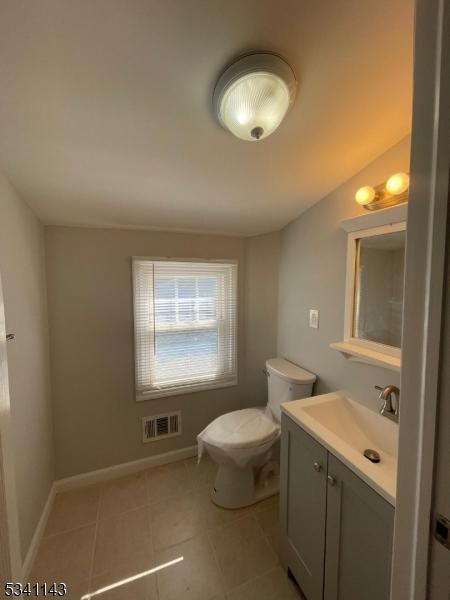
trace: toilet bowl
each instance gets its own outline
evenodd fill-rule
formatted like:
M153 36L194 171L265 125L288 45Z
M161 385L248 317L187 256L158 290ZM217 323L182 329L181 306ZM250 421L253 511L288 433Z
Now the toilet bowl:
M199 461L205 451L219 466L211 498L217 505L227 508L238 508L251 505L277 493L279 489L279 440L281 432L281 403L288 401L311 396L313 385L316 379L315 375L282 358L276 358L266 361L266 371L268 382L268 406L235 411L219 416L198 435Z

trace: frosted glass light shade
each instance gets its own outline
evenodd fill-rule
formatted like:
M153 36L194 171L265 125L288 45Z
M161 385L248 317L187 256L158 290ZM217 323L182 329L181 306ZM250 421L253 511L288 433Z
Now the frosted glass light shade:
M245 56L234 63L220 77L215 90L213 99L217 116L221 124L238 138L249 141L255 141L265 138L275 131L282 121L289 109L295 97L296 80L291 68L284 60L273 54L259 53Z
M268 136L280 125L290 105L289 92L286 84L276 75L263 72L245 75L230 86L225 93L221 104L220 119L229 130L237 137L245 140L252 141Z

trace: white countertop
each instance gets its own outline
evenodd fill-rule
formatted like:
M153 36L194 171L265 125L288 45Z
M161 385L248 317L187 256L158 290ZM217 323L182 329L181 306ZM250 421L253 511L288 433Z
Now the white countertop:
M343 392L337 392L284 403L281 408L283 412L342 462L394 507L396 500L397 451L398 437L398 425L350 398ZM363 451L369 448L375 450L380 454L381 459L379 463L373 463L363 456Z

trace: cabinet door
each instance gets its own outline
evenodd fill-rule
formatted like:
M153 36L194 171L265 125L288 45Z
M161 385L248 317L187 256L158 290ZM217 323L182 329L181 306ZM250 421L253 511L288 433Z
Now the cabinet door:
M394 508L378 494L333 456L329 453L328 464L328 475L334 479L328 481L327 504L326 556L325 565L325 600L389 600L393 535Z
M326 484L327 451L283 413L282 420L281 476L281 517L283 562L291 571L308 600L322 600L323 593L326 507Z

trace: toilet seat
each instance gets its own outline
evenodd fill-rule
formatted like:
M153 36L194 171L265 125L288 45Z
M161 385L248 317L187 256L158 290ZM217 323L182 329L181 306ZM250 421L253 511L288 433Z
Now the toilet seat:
M252 408L229 412L215 419L202 433L202 441L223 449L234 450L259 447L277 439L280 435L280 426L273 421L271 417L266 414L265 408Z

